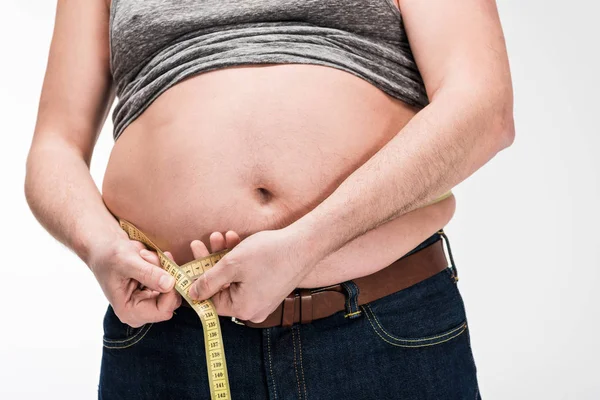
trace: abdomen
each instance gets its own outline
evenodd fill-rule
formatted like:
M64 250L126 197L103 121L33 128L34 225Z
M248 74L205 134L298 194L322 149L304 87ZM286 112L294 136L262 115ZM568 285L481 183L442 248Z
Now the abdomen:
M416 111L355 76L332 68L310 65L273 65L230 68L201 74L177 84L162 95L124 131L114 146L103 183L103 198L108 208L116 215L135 223L164 249L172 251L177 262L190 261L189 243L196 238L208 243L208 236L215 231L235 230L243 238L257 231L284 227L311 210L333 192L340 183L398 133ZM430 233L443 226L452 215L453 209L442 202L419 211L432 227Z

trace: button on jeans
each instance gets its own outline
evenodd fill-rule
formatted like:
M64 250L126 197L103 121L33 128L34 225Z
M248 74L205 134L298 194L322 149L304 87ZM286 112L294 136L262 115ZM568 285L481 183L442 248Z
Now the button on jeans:
M358 399L446 400L481 399L478 386L464 305L455 280L456 269L453 260L449 268L413 286L358 307L359 312L349 309L308 324L263 329L251 328L236 324L226 317L220 317L231 389L232 399L271 399L276 400L299 399ZM192 309L181 306L170 321L148 324L134 329L121 322L109 305L104 320L104 341L98 398L107 400L170 399L210 399L202 326L198 317ZM445 234L437 233L420 245L414 252L442 238ZM352 289L352 280L343 285ZM353 296L353 290L348 290L347 296Z

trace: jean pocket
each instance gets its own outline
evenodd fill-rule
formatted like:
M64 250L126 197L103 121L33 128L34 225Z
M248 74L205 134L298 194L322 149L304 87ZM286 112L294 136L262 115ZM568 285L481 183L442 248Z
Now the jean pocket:
M120 321L114 312L113 308L109 305L104 317L103 324L104 333L103 338L103 346L108 349L123 349L132 347L141 341L146 335L152 326L152 323L145 324L138 328L134 328Z
M445 270L434 276L403 290L361 306L367 324L378 339L388 345L406 348L416 348L432 346L447 342L463 334L467 329L467 321L463 301L453 278Z

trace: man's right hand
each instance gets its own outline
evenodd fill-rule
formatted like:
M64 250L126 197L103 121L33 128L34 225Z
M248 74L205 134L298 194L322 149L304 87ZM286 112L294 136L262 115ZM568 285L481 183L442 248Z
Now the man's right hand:
M27 160L27 170L24 188L27 201L34 215L51 235L74 251L91 269L120 320L136 328L149 322L171 319L173 310L181 301L177 292L173 290L174 280L161 268L144 260L140 254L144 246L140 243L129 240L105 205L100 192L89 171L93 150L114 99L114 85L110 71L109 21L110 11L105 0L58 1L52 41L39 106L34 136ZM159 284L161 278L166 276L164 286ZM103 243L98 242L110 237Z
M181 305L182 297L174 290L175 279L161 268L145 260L142 256L149 252L141 242L127 239L120 239L116 242L103 245L91 254L89 266L120 321L136 328L148 323L169 320L173 315L173 311ZM166 256L172 257L169 253L165 252Z

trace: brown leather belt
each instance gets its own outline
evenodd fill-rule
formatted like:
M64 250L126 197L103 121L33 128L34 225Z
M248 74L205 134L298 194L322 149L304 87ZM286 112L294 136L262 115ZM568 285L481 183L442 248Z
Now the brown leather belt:
M448 267L443 247L443 241L440 239L429 246L405 257L397 260L388 266L375 273L352 280L358 287L359 291L357 305L362 305L407 288L432 276ZM327 317L346 309L346 292L341 283L325 287L308 289L295 289L262 323L255 323L248 321L233 320L244 325L255 328L266 328L278 326L290 327L295 323L309 323L314 320ZM182 305L190 306L184 301Z

